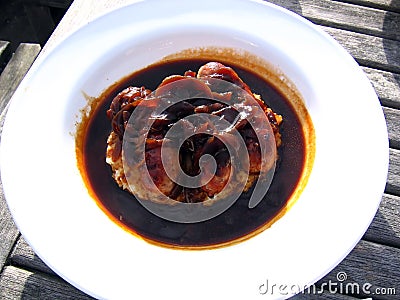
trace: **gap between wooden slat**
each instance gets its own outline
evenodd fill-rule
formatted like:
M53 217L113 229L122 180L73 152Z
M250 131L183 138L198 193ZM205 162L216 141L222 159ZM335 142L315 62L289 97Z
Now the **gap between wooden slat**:
M390 295L374 295L362 292L362 286L365 284L371 284L367 290L372 292L379 288L395 288L398 296L400 289L400 270L398 267L400 264L400 249L381 245L367 241L361 240L345 259L325 277L317 283L321 285L329 282L337 283L340 288L340 282L337 277L339 272L347 278L341 282L344 288L348 282L349 291L351 287L350 284L354 284L355 287L359 286L361 292L356 297L373 297L373 299L391 300L396 298L396 296Z
M355 32L343 29L334 28L323 25L316 25L318 26L336 39L358 62L360 64L366 67L374 68L389 72L400 73L400 53L398 50L400 47L400 41L369 35L368 34ZM303 15L302 8L302 1L306 1L311 2L307 6L303 5L307 10L311 6L313 1L309 0L296 1L292 0L288 1L284 0L273 0L271 2ZM396 35L400 35L400 14L396 15L399 21L390 23L396 28Z
M387 72L367 67L362 67L364 72L372 84L380 100L382 105L391 108L400 109L400 74L393 73L391 72Z
M360 64L366 67L378 69L389 72L400 73L400 42L353 32L317 25L329 34L347 50L354 58Z
M334 1L354 4L362 6L374 8L381 9L388 11L390 11L400 13L400 0L332 0Z
M396 149L400 149L400 110L386 107L383 107L383 110L385 117L387 125L389 139L390 147Z
M388 194L384 194L378 210L371 224L366 232L363 237L363 239L372 242L393 247L400 248L400 221L399 223L400 215L400 197Z
M299 14L313 22L318 24L375 36L400 41L400 14L379 9L362 6L329 0L273 0L270 2L286 8Z
M10 256L10 260L11 264L15 266L19 266L23 268L42 272L51 275L56 275L36 254L34 251L21 235L17 241L15 246Z
M319 299L328 300L359 300L359 298L357 298L337 293L329 293L329 291L327 291L316 285L316 287L315 291L311 288L307 290L307 289L300 293L289 299L292 300L321 300ZM291 286L288 286L287 290L290 290ZM279 283L277 286L279 287ZM262 299L261 296L260 299Z
M400 150L390 148L389 151L389 167L387 181L385 192L393 195L400 196Z
M2 185L0 181L0 272L5 265L13 247L16 240L18 236L19 232L13 221L11 214L8 209L3 192Z
M65 299L90 300L94 299L80 291L60 278L51 276L38 272L32 272L11 266L7 266L0 278L0 299L4 300L25 299Z

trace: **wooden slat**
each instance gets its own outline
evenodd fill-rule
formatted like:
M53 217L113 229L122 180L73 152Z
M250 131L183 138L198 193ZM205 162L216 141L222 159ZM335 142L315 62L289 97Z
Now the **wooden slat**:
M49 274L54 274L34 253L30 246L26 243L22 237L19 239L11 258L11 263L23 268L24 267L30 269L42 271ZM309 293L306 291L297 295L293 299L299 300L321 299L317 297L323 297L324 299L341 300L355 300L356 298L338 294L332 294L327 291L325 291L318 286L316 293Z
M5 264L13 245L19 234L19 232L13 221L12 217L8 209L4 195L1 180L0 183L0 272Z
M400 249L361 240L346 258L333 270L325 277L319 281L319 284L328 283L329 281L338 283L338 289L340 283L337 278L338 272L344 272L347 277L342 283L345 289L346 284L357 284L360 288L360 292L357 296L366 297L373 297L373 299L396 299L400 293ZM370 288L368 289L371 293L379 291L376 289L396 289L391 293L396 292L397 296L391 295L374 295L363 292L362 287L365 284L369 284ZM342 294L346 294L344 289Z
M50 271L44 264L38 261L34 262L37 258L35 260L33 251L25 241L21 238L18 242L16 249L13 253L12 258L12 263L16 262L16 256L21 256L17 259L18 263L18 266L37 269L38 265L41 270L43 267L46 272ZM316 292L310 289L310 292L306 291L305 292L295 296L293 299L299 300L318 299L321 297L325 299L340 300L352 300L357 298L355 298L339 294L333 294L328 291L322 289L320 284L316 286Z
M371 82L382 104L383 105L395 108L400 109L400 74L396 74L366 67L363 67L363 70Z
M38 54L40 50L40 45L36 44L20 44L15 53L0 76L0 112L1 114L8 103L12 95L27 72Z
M10 257L11 264L17 266L31 270L35 270L52 275L55 275L55 273L37 256L33 250L25 240L22 235L18 240L14 249Z
M383 111L385 116L387 125L390 144L391 147L395 148L400 149L400 110L391 108L383 107Z
M52 300L57 299L84 300L93 299L67 283L58 277L49 276L47 274L32 272L11 266L7 266L4 270L2 275L0 278L0 299L4 300L27 299L31 299Z
M318 287L317 291L314 293L306 293L308 292L301 293L289 299L292 300L322 300L320 299L329 300L359 300L359 298L357 298L337 293L331 293L325 290L322 290Z
M400 225L398 221L400 216L400 198L395 196L385 194L377 214L365 235L368 240L399 247L400 245ZM42 271L50 274L54 274L34 253L30 246L25 242L23 238L20 238L11 257L11 263L19 266ZM324 299L345 299L337 295L331 295L325 291L324 295ZM293 299L318 299L311 295L306 294L297 296Z
M392 39L400 40L400 14L393 12L387 12L383 10L329 0L301 0L297 1L277 0L272 0L273 3L281 6L300 14L306 18L318 24L359 32Z
M400 197L392 195L384 194L383 198L377 213L375 217L367 231L364 236L364 238L370 241L395 247L400 248L400 222L399 224L400 216Z
M351 3L363 6L381 9L389 11L398 12L400 12L400 0L336 0L338 1L347 3Z
M1 134L5 116L5 112L4 110L10 99L11 95L12 95L30 67L38 53L40 49L39 45L21 44L0 77L0 136ZM14 243L19 234L17 229L13 222L12 217L8 209L4 196L1 181L0 184L0 263L0 271L3 267Z
M397 73L400 73L400 53L398 50L400 47L399 37L400 33L400 14L387 13L379 11L379 21L382 32L381 36L397 38L397 40L355 32L319 25L324 30L335 38L359 63L367 67L376 68ZM322 11L314 11L322 8L332 15L331 18L336 19L336 12L330 5L345 5L332 2L334 1L323 1L303 0L299 1L291 0L272 0L271 2L293 11L311 20L313 15L319 16ZM357 18L365 19L361 16L353 18L351 7L347 8L348 20L358 20L353 23L366 22ZM340 23L342 28L346 28L346 24ZM366 19L373 19L376 18L372 15ZM379 28L379 24L375 24L375 28ZM370 20L372 23L377 21Z
M394 149L389 149L389 169L387 182L386 187L386 192L397 195L400 195L400 150Z
M353 32L323 26L319 26L338 41L361 65L396 73L400 73L400 42L396 41Z

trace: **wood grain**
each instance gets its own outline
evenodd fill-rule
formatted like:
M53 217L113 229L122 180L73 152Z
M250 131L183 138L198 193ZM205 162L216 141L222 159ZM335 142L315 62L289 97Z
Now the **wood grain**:
M399 224L400 216L400 197L388 194L384 194L379 208L370 226L364 236L364 240L365 239L369 241L386 245L394 247L400 248L400 222Z
M394 149L389 149L389 169L387 182L386 187L386 191L391 194L400 195L400 150Z
M272 0L271 2L300 14L310 20L317 24L348 30L391 39L400 40L400 14L392 12L388 12L383 10L346 3L327 0L301 0L297 1L277 0Z
M355 32L348 31L324 26L320 27L328 32L340 43L362 64L369 67L400 73L400 55L399 51L400 43L397 41ZM74 1L71 6L66 15L62 20L44 47L43 52L48 51L57 41L62 39L79 27L88 23L96 16L115 8L121 7L128 4L133 1L123 0L112 1L98 0L95 5L91 5L90 1ZM280 0L275 0L271 3L276 3L295 11L305 9L314 3L320 3L320 1L316 1L306 0L311 3L292 0L288 1ZM395 36L399 35L400 29L397 27L400 22L388 22L395 24L388 27L382 25L382 30L388 33L383 36ZM347 7L348 11L347 14L351 14L352 7ZM334 1L325 1L324 3L330 2ZM396 14L396 21L398 16ZM329 6L326 10L329 10Z
M319 289L318 289L316 293L306 293L308 292L301 293L289 299L296 300L318 300L322 299L327 300L359 300L359 298L357 298L350 296L337 293L331 293L327 291Z
M391 108L383 107L383 110L385 117L387 125L389 138L390 145L392 148L396 148L399 149L400 147L400 110Z
M51 275L56 275L35 253L22 236L21 235L18 239L13 251L10 256L10 263L15 266L20 266L28 269L37 271Z
M7 266L3 271L2 275L0 278L0 299L4 300L27 299L31 299L52 300L56 299L71 300L83 300L94 299L70 285L60 278L37 272L34 273L30 271L11 266Z
M5 109L11 97L34 60L40 50L40 46L32 44L23 44L18 47L16 52L0 76L0 135L1 135L5 114ZM1 182L0 183L0 263L0 270L3 268L7 258L15 241L19 234L18 230L14 224L13 220L6 203Z
M357 245L345 259L325 277L318 282L319 285L330 282L328 281L339 283L337 276L340 271L346 273L347 278L342 284L353 283L357 284L360 288L358 295L360 297L373 297L373 299L388 299L393 300L397 297L393 295L386 295L370 294L363 292L362 287L365 284L370 284L369 291L376 294L380 288L394 288L398 296L400 289L400 269L397 267L400 266L400 249L361 240ZM344 289L343 294L349 294Z
M382 104L383 105L398 109L400 109L400 74L378 70L367 67L363 67L362 69L369 79L373 86Z
M0 273L3 268L6 262L14 243L19 235L19 232L13 221L12 217L9 211L4 195L1 180L0 182Z
M20 44L15 53L0 76L0 114L7 105L11 97L27 72L38 54L40 50L40 45L36 44Z
M355 4L362 6L371 7L380 9L388 11L399 12L400 12L400 0L336 0L338 1L346 3L350 3Z
M324 26L319 26L338 41L361 65L382 70L396 73L400 73L400 42L396 41L348 31Z

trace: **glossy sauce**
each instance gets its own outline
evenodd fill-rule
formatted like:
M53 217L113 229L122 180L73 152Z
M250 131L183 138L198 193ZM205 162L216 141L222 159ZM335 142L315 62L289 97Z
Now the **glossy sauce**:
M87 181L88 188L101 208L115 221L124 228L140 236L149 242L164 246L188 248L211 248L242 240L253 235L284 210L290 198L295 191L304 170L306 158L306 142L301 122L292 104L280 93L260 76L231 63L225 63L233 68L254 93L259 94L269 107L284 117L280 130L282 137L282 145L278 150L279 156L273 181L263 201L252 209L248 209L248 203L252 190L242 195L233 206L217 217L200 223L184 224L167 221L152 214L137 201L130 193L119 188L112 177L111 167L105 162L106 150L107 146L106 142L111 130L111 123L106 116L106 111L115 95L127 86L144 86L149 89L154 90L166 76L177 74L182 74L188 70L196 70L210 60L194 59L182 60L158 63L135 73L114 85L99 99L98 105L87 120L85 130L81 136L82 157L80 169Z

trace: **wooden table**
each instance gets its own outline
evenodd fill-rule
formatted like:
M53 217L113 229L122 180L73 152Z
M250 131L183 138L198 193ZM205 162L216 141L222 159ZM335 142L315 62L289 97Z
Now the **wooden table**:
M345 0L341 1L321 0L272 0L272 2L295 12L312 21L336 39L358 62L372 83L379 97L387 121L390 143L390 164L386 187L379 210L368 230L353 251L330 273L316 284L325 299L355 299L372 297L374 299L400 299L400 117L400 0ZM7 207L0 184L0 299L92 299L64 281L55 274L41 261L19 233L13 222ZM75 0L65 16L41 52L46 52L53 45L78 27L87 23L95 16L111 9L125 5L130 1L116 0ZM39 45L21 44L0 77L0 118L2 122L6 111L6 105L17 86L40 50ZM362 291L353 290L330 292L328 282L339 283L337 276L347 274L346 282L354 283L361 287L365 284L370 284L368 291L375 294L367 294ZM320 295L310 294L299 294L293 299L320 299ZM0 42L0 57L4 57L6 47L6 43Z

